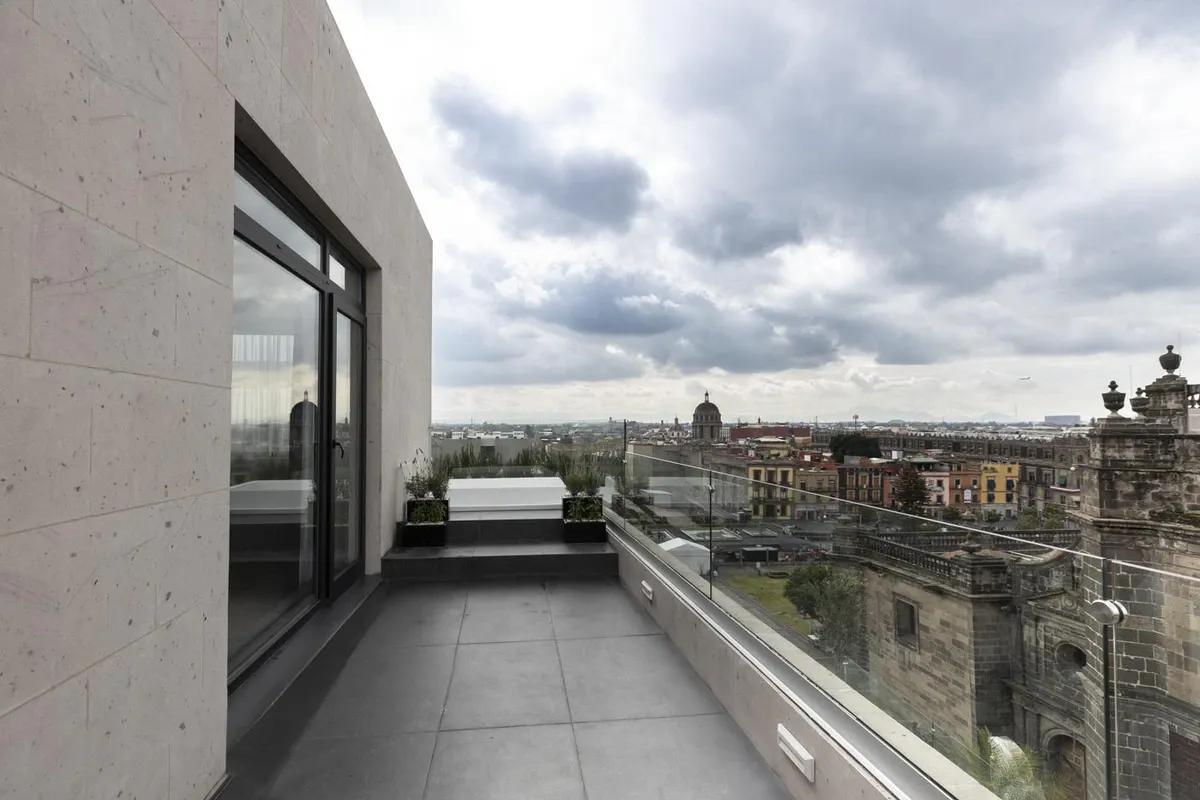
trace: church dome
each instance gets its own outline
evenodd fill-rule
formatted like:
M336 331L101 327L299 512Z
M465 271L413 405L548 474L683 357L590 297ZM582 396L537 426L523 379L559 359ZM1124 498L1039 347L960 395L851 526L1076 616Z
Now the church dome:
M706 391L704 401L697 405L693 415L710 414L719 415L719 408L713 403L709 401L709 393Z
M693 415L692 438L704 441L716 441L720 438L721 426L721 415L718 407L709 400L709 393L705 392L704 401L697 405Z

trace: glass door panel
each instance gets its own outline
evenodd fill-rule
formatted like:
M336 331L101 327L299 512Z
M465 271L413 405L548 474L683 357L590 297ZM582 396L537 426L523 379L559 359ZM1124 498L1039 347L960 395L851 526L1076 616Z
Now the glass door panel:
M336 313L334 367L333 432L331 448L333 500L333 573L336 578L361 561L361 549L363 501L362 488L362 380L363 330L361 325L340 312Z
M315 562L318 513L319 434L320 292L241 239L234 238L234 307L232 356L229 619L229 661L231 677L316 600L317 574Z

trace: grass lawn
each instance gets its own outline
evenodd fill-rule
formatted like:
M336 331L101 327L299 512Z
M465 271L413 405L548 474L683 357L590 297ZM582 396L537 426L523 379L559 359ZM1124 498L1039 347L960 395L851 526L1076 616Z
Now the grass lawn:
M803 635L811 634L812 622L798 613L795 607L783 594L787 579L777 579L750 573L736 573L727 577L723 576L723 581L735 589L752 598L764 608L769 611L774 619L790 627Z

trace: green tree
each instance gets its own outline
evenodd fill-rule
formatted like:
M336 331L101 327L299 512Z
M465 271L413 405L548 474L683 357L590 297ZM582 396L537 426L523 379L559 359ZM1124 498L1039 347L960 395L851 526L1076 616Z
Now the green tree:
M867 436L859 432L834 434L830 440L830 447L835 463L844 463L845 456L850 455L865 457L880 457L881 453L878 439Z
M808 564L793 571L785 588L785 595L796 607L800 613L816 620L820 625L820 641L835 657L842 658L853 653L862 639L863 589L861 578L854 572L821 564Z
M905 464L895 482L892 492L892 499L897 508L905 513L920 515L929 499L929 493L924 478L912 464Z
M1003 800L1067 800L1071 795L1063 776L1055 774L1048 769L1037 753L1028 747L1004 746L994 741L986 727L978 729L969 771L990 790Z
M1057 505L1048 505L1045 510L1042 522L1043 526L1047 529L1059 530L1065 528L1065 513L1062 507Z
M960 508L955 506L949 506L943 511L942 519L949 522L955 522L959 521L963 518L963 514Z
M811 563L795 569L789 577L784 593L802 615L816 619L819 600L825 586L832 576L833 568L827 564Z
M1017 518L1016 526L1018 530L1033 530L1042 527L1042 520L1035 509L1030 508L1020 512Z

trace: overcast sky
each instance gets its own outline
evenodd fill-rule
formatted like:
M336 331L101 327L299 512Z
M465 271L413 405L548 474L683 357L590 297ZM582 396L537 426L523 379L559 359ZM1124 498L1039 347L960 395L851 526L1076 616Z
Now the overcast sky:
M1099 394L1110 379L1141 386L1161 373L1154 358L1173 342L1200 377L1200 348L1194 300L1200 274L1200 3L1128 2L704 2L676 0L583 2L331 0L332 7L435 241L434 419L439 421L689 417L706 388L727 419L946 418L1104 413Z

